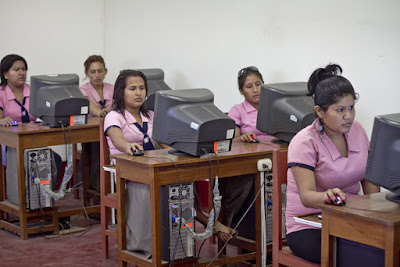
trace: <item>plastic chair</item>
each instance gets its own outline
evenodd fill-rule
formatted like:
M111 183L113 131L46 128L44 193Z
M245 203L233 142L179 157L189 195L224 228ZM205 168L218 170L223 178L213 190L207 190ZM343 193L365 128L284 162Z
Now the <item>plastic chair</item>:
M273 177L273 199L272 203L273 215L273 228L272 239L273 243L272 247L273 259L273 267L282 266L295 266L312 267L321 266L318 264L312 263L301 258L296 256L290 249L288 245L283 245L282 236L282 205L278 204L282 202L282 185L287 183L287 150L274 150L273 153L272 167Z
M99 124L100 144L100 191L101 213L101 245L105 258L108 258L108 247L109 243L108 237L117 238L117 228L109 228L110 216L117 208L117 201L115 191L114 193L112 189L111 174L114 173L115 175L115 165L109 165L110 161L110 157L109 148L106 138L104 134L104 119L101 119ZM114 225L116 220L113 220Z

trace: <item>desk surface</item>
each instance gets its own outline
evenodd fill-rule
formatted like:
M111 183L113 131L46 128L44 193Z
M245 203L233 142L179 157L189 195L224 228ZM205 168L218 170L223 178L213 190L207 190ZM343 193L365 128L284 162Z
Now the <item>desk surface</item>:
M8 127L0 126L0 144L16 148L18 145L23 149L65 144L66 142L77 143L94 142L99 141L99 126L100 118L95 117L89 118L87 124L83 125L70 126L71 131L69 131L69 127L60 128L53 128L46 126L42 123L21 123L17 126ZM35 138L40 135L41 138ZM64 138L63 130L65 134Z
M121 176L130 180L148 184L149 182L149 173L142 173L137 169L162 168L172 168L173 172L176 164L181 174L179 182L188 182L185 178L185 172L191 168L195 168L199 165L207 164L207 169L209 160L205 155L198 157L169 154L167 149L161 150L145 151L144 156L132 156L125 154L115 154L110 156L121 162L129 162L131 168L122 170ZM265 155L272 152L273 150L287 148L287 145L282 145L271 143L272 137L262 138L261 143L246 143L237 138L233 140L231 151L218 154L218 163L223 164L227 159L230 163L233 158L238 160L251 157L256 157L260 158L261 155ZM246 166L245 162L242 164L236 162L230 169L224 166L224 172L218 173L219 178L235 176L239 172L242 174L253 173L257 166ZM174 183L177 183L175 171L169 176L160 177L162 185ZM210 154L211 170L214 178L216 171L216 164L217 158L214 154ZM208 168L207 173L203 175L196 174L196 176L200 176L200 180L208 178ZM135 171L135 177L130 176L128 171ZM190 181L194 181L191 176ZM253 170L246 170L250 168Z
M337 206L325 204L321 204L322 214L321 251L321 266L333 266L333 261L334 257L333 252L333 237L339 237L386 250L385 251L385 266L397 266L399 261L400 237L400 204L386 200L385 195L389 192L382 192L374 194L348 197L345 206Z
M343 216L347 215L351 215L357 218L361 218L372 222L376 222L383 223L389 225L400 225L400 204L390 201L385 198L386 194L390 192L384 191L386 192L374 193L376 194L363 195L351 196L346 199L346 206L338 206L326 204L321 204L321 209L327 211L334 212L338 214Z

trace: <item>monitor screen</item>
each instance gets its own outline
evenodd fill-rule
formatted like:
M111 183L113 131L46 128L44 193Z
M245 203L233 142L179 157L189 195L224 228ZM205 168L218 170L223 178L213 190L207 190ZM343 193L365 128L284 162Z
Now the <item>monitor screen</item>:
M400 113L392 114L377 116L375 116L368 157L365 179L373 184L381 186L392 192L386 196L386 198L393 201L400 202Z
M155 93L158 91L167 90L171 90L171 88L165 83L164 78L164 71L161 69L155 68L153 69L140 69L137 71L141 71L146 77L148 86L148 90L146 99L145 104L146 102L146 108L150 110L154 110L155 97Z
M31 76L30 95L30 103L29 110L32 115L43 120L45 122L51 127L67 126L73 124L85 124L87 120L87 115L89 111L89 101L82 93L79 88L79 76L75 74L60 74L58 75L45 75Z
M157 141L165 144L179 151L195 156L207 153L230 151L232 141L236 125L234 120L229 117L214 105L214 95L209 89L184 89L178 90L160 91L156 93L155 104L153 132L153 139Z
M256 128L261 131L269 134L284 142L290 142L291 140L300 130L309 125L315 120L314 102L312 97L307 95L308 91L306 82L290 82L286 83L279 83L262 85L260 95Z

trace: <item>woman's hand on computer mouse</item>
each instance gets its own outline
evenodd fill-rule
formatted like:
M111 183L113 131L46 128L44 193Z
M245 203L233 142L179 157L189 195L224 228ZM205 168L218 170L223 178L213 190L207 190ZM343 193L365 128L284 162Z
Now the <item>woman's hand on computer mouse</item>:
M253 132L248 132L246 133L241 136L240 137L241 141L246 142L251 142L258 143L259 141L256 136Z
M0 120L0 126L12 126L13 119L9 118L11 117L6 117L1 119Z
M134 151L137 150L142 150L143 152L143 147L137 143L130 143L125 152L129 155L134 155Z
M340 189L339 188L335 188L333 189L328 189L328 190L324 192L324 201L329 204L334 204L338 202L344 202L346 198L346 194Z

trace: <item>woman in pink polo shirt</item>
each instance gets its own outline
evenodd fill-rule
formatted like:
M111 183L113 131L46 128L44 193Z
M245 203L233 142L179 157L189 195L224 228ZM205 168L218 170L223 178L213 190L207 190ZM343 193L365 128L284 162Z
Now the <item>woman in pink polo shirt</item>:
M260 91L261 86L264 82L263 78L257 67L253 66L242 68L237 74L239 93L244 96L244 102L234 105L229 112L228 116L235 120L237 126L235 132L235 137L239 138L244 142L251 142L259 137L270 135L259 131L256 127ZM243 176L232 177L226 181L221 181L221 185L225 188L225 193L223 197L226 209L225 214L225 219L224 223L228 226L232 227L236 226L251 203L254 198L254 177L251 175L241 175ZM254 229L246 226L255 224L255 209L253 205L250 211L237 228L240 235L250 239L255 239L255 234Z
M37 120L36 118L29 114L29 106L30 88L26 81L28 65L24 58L15 54L9 54L2 59L0 65L1 82L0 85L0 126L12 126L13 121L20 123L26 123ZM6 170L7 184L7 188L15 188L18 184L17 174L15 162L16 156L16 148L7 147L7 154L4 146L2 146L3 164L4 166L8 161L8 165ZM58 173L53 176L55 182L60 173L61 165L61 158L55 151L53 154Z
M229 112L228 116L235 120L237 127L235 133L235 137L240 137L242 141L247 142L252 142L258 136L270 136L256 129L256 125L260 92L261 85L264 84L263 78L257 67L253 66L249 66L244 68L239 71L238 76L238 86L240 94L244 96L245 99L242 103L234 105Z
M11 126L13 121L22 122L28 122L33 121L37 119L29 114L29 103L30 87L26 84L27 68L27 62L22 56L11 54L4 57L1 61L0 66L1 72L0 95L0 126Z
M110 112L112 104L112 99L114 91L114 85L103 82L108 71L105 64L103 57L99 55L91 55L85 60L84 65L86 78L89 78L89 81L80 87L81 92L87 97L90 102L89 113L89 117L105 117ZM88 155L90 156L89 163L90 188L100 192L100 167L99 162L100 146L99 142L93 142L89 144L91 153ZM80 176L82 172L82 162L78 166Z
M104 127L111 154L116 154L125 153L133 156L135 150L153 150L155 143L151 138L153 127L153 112L146 109L144 104L148 88L146 77L142 72L133 70L122 70L116 80L112 110L107 115L104 122ZM135 183L127 183L126 188L126 210L127 232L127 250L143 252L146 257L150 257L151 253L151 236L150 195L149 186L145 184ZM160 147L167 147L161 143Z
M89 78L89 82L79 87L83 94L87 97L90 102L89 115L91 117L105 117L111 109L112 104L112 100L114 89L114 85L104 82L105 77L108 71L105 65L103 57L99 55L93 55L88 57L84 63L85 71L86 78Z
M342 70L340 66L331 64L323 68L319 68L313 72L308 82L309 94L314 97L315 105L315 110L317 117L313 124L300 131L290 142L288 152L287 195L286 220L287 240L292 251L298 256L312 262L320 263L321 247L321 231L309 225L298 223L294 220L295 216L321 212L316 208L319 203L332 203L338 197L344 202L348 196L359 194L361 183L364 194L379 192L379 187L373 185L364 179L368 153L369 141L364 129L359 122L355 121L355 104L358 96L349 81L341 75ZM337 244L338 256L338 266L381 266L379 256L382 252L377 249L338 238ZM348 262L352 257L355 262ZM359 257L354 255L364 255Z

